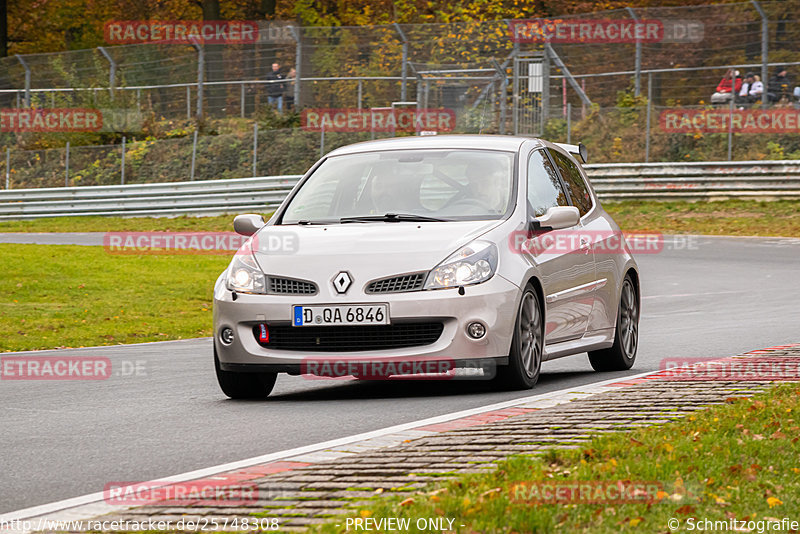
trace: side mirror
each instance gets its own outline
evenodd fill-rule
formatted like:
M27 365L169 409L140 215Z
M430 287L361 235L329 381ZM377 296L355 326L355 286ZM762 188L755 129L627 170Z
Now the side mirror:
M244 236L250 236L254 234L262 227L266 224L262 216L255 214L245 214L236 216L233 223L235 232Z
M556 230L569 228L578 224L580 220L580 214L578 208L571 206L556 206L548 209L544 215L531 219L532 230Z

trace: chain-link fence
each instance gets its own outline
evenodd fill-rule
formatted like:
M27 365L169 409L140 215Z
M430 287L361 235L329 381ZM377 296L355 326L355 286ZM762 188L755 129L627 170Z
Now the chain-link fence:
M31 134L0 133L8 184L14 187L205 179L302 172L320 153L338 145L375 136L371 132L265 130L260 118L272 97L281 96L283 110L445 108L453 112L456 124L444 131L533 135L588 144L593 161L640 161L777 158L799 153L797 128L765 129L760 136L743 129L665 128L661 115L672 109L734 115L752 110L794 110L800 98L793 93L800 70L800 0L612 10L536 21L502 20L440 24L398 24L356 27L286 27L286 32L266 33L252 44L138 44L56 53L0 58L0 108L48 108L86 107L137 111L146 125L97 139L64 133L62 141L31 142ZM187 124L197 118L248 119L215 135L205 128L196 139ZM746 73L760 78L762 91L733 100L718 90L735 71L729 83L736 93ZM632 22L658 27L655 35L618 34ZM294 67L297 76L279 80L269 79L273 62L286 74ZM187 121L163 139L167 126L148 130L147 125ZM18 149L63 145L67 139L73 146L46 150ZM254 144L252 126L262 124Z

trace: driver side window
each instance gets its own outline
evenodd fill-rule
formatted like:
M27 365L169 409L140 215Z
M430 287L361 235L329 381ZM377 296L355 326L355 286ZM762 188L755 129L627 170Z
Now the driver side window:
M528 164L527 197L531 215L537 217L543 215L550 207L561 206L569 206L567 199L555 168L543 150L539 149L534 151L529 158Z

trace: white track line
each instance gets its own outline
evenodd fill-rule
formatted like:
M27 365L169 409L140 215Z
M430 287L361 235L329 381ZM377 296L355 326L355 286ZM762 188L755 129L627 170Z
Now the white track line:
M579 386L575 386L551 392L514 399L480 407L451 413L354 435L232 462L158 479L159 482L170 483L184 482L273 461L290 459L301 455L351 444L407 431L420 427L447 422L483 413L536 402L551 406L568 402L577 397L587 396L601 392L605 386L619 382L625 382L660 372L650 371L634 375L623 376ZM55 521L88 519L103 514L130 508L132 506L116 506L105 503L103 491L11 512L0 515L0 522L29 520L46 516L46 519Z

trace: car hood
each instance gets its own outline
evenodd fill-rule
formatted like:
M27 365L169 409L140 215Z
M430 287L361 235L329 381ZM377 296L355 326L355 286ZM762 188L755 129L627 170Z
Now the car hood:
M380 222L321 225L265 226L254 238L253 249L257 260L265 274L312 280L320 283L332 278L341 271L349 271L358 287L376 278L431 269L459 248L504 221L487 221L431 222Z

